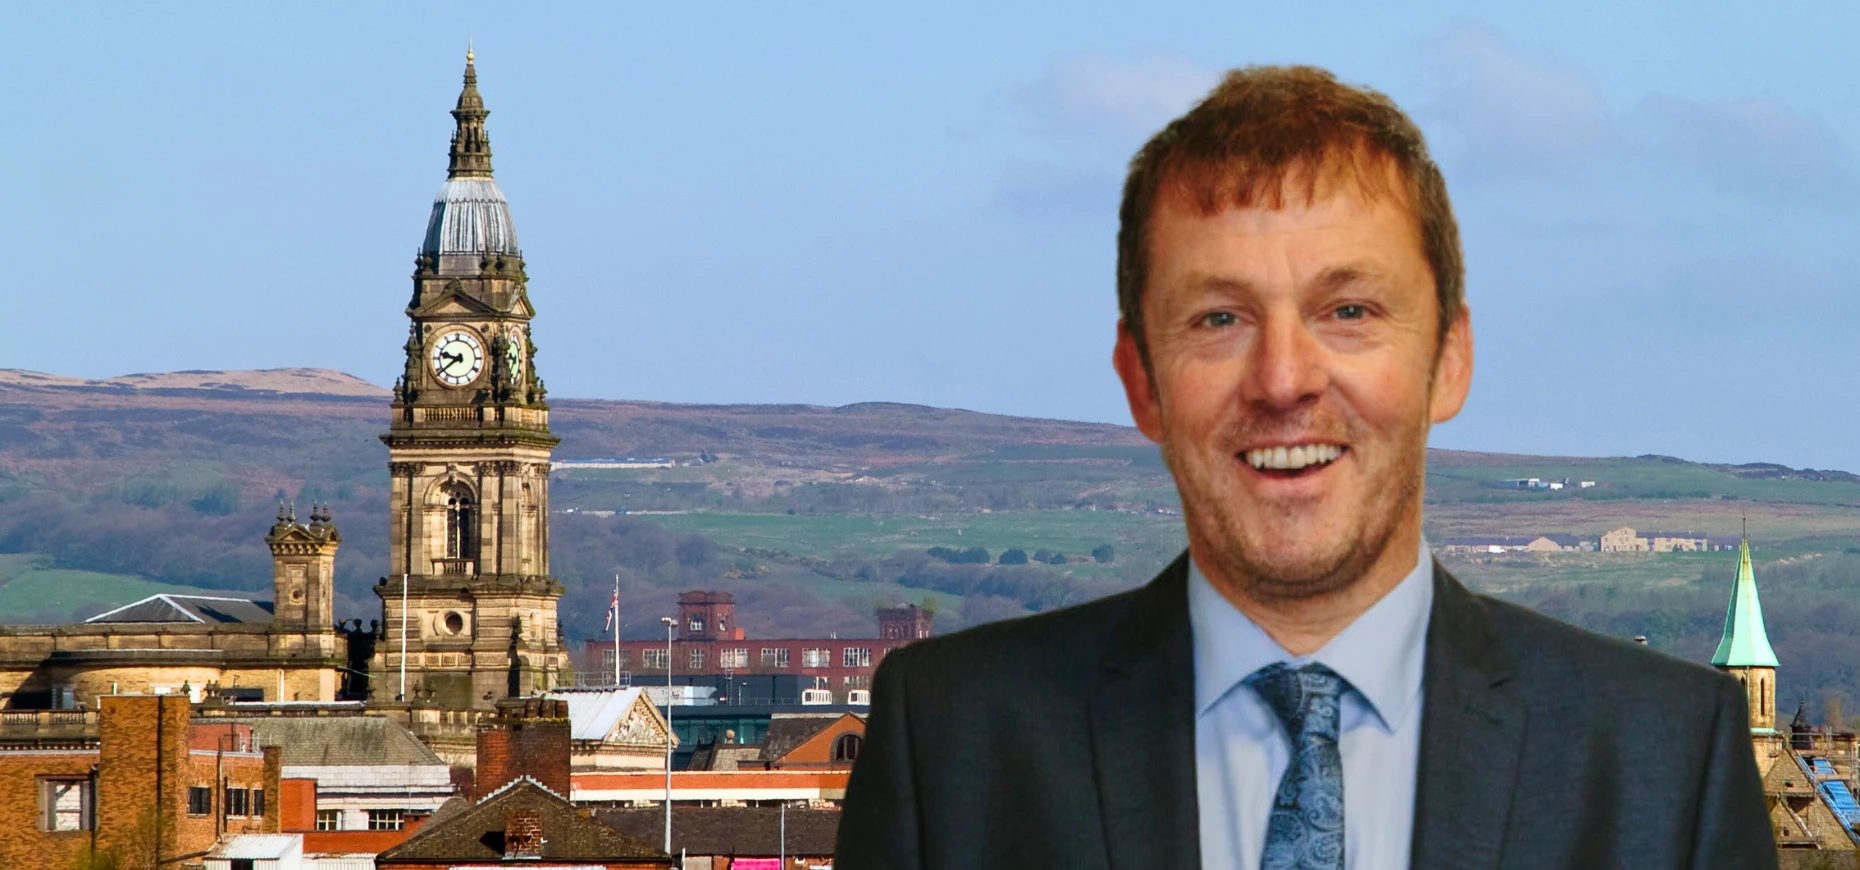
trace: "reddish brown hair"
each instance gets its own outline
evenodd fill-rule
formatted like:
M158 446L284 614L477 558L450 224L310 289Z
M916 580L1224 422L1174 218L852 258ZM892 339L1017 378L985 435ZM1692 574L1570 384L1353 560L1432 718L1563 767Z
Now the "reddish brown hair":
M1149 355L1140 305L1148 270L1148 228L1155 205L1163 193L1184 196L1210 216L1223 208L1281 207L1289 194L1313 201L1320 181L1341 181L1370 196L1395 195L1412 214L1435 281L1441 339L1464 306L1464 272L1458 231L1441 172L1428 153L1422 132L1387 96L1367 88L1345 85L1327 71L1307 66L1253 66L1231 71L1203 101L1159 132L1132 159L1120 209L1117 276L1119 311L1147 365Z

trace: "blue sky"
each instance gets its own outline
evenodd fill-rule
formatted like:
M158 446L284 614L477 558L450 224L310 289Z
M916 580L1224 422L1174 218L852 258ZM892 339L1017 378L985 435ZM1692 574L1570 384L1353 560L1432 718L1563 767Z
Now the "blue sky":
M541 370L555 395L696 402L911 402L1018 414L1129 422L1108 359L1113 329L1113 219L1123 163L1150 132L1192 102L1226 66L1308 61L1391 94L1422 122L1446 171L1463 227L1479 356L1472 397L1462 418L1435 431L1435 446L1574 455L1662 454L1860 470L1852 316L1860 219L1860 104L1847 43L1860 15L1852 5L1557 3L1499 12L1486 4L1240 4L941 3L912 13L880 4L453 4L40 6L7 10L0 93L0 233L12 240L0 365L96 378L141 371L308 366L337 368L385 385L399 369L412 257L440 181L466 39L475 39L498 178L510 199L529 265Z

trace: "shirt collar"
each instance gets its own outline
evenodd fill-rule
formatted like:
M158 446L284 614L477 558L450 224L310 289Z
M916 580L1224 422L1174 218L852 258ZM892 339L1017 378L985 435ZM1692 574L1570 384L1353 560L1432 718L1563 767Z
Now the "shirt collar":
M1290 655L1257 625L1214 589L1191 557L1189 568L1189 605L1195 668L1196 715L1203 715L1261 667L1281 661L1297 665L1318 661L1340 674L1371 707L1386 731L1392 731L1418 695L1422 677L1426 632L1433 596L1433 562L1428 544L1422 539L1415 566L1402 581L1317 652L1301 658Z

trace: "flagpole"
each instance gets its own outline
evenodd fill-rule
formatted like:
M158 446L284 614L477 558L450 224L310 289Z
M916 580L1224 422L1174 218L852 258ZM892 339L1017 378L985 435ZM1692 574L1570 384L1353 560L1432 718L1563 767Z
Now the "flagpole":
M614 688L619 689L619 573L615 573L614 578L614 603L610 608L614 622Z
M616 572L614 597L610 606L614 637L613 661L614 665L614 685L617 691L620 687L620 676L621 670L619 653L620 649L620 624L618 608L618 599L620 575Z
M406 701L406 668L407 646L408 616L408 591L409 575L403 572L402 615L400 633L400 648L399 691L397 701Z

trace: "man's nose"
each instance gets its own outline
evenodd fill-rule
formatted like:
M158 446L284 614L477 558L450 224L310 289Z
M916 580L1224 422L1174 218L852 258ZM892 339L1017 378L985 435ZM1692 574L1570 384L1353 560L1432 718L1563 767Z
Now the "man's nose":
M1267 316L1261 326L1249 359L1245 388L1249 400L1280 408L1290 408L1313 401L1328 385L1323 349L1304 317L1286 313Z

